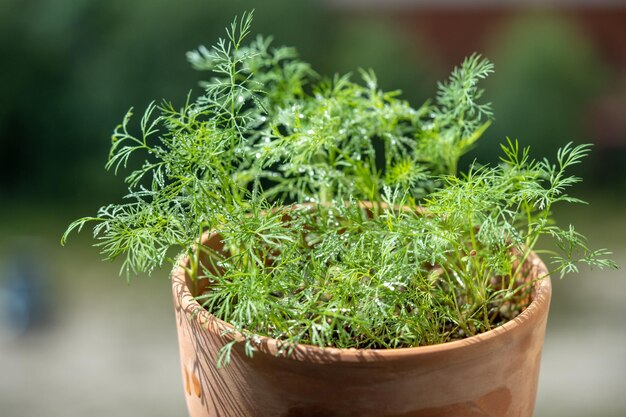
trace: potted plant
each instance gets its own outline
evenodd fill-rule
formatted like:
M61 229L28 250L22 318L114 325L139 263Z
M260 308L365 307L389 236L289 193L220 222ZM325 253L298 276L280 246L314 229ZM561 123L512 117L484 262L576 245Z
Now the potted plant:
M149 272L169 260L175 266L171 274L181 354L181 367L190 416L532 416L540 358L550 297L550 274L576 271L579 263L602 267L615 267L606 250L590 250L572 226L561 228L550 217L554 204L580 202L565 191L580 180L567 171L588 153L589 146L566 144L553 162L534 159L512 139L503 144L501 163L492 167L474 162L465 173L458 173L458 162L489 126L492 113L477 84L494 70L492 64L477 54L466 59L439 88L436 99L415 109L393 92L380 91L372 71L361 71L361 83L347 77L321 78L288 47L272 48L270 39L259 37L245 45L252 21L251 12L230 24L225 40L187 54L194 68L212 72L202 95L179 108L168 102L149 105L140 122L138 135L130 131L131 110L114 132L107 168L119 172L137 152L146 158L125 178L130 190L124 203L102 207L96 216L75 220L63 236L92 222L97 245L108 260L123 257L122 274ZM536 243L550 237L556 249L540 252L549 256L550 269L537 257Z

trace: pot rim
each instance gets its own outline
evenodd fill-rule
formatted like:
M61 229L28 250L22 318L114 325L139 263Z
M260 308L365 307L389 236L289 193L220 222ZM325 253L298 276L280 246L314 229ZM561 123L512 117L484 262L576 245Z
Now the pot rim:
M290 359L324 363L337 362L357 362L400 359L410 357L442 353L470 347L479 343L484 343L504 336L509 333L520 331L527 326L533 326L535 322L548 313L552 287L546 266L536 253L530 252L526 261L532 265L533 277L545 275L535 283L535 290L530 303L518 316L495 328L479 334L462 339L430 345L383 349L368 349L323 347L301 343L296 344L290 354L285 354L280 340L267 336L259 335L255 347L255 353L261 352ZM225 343L234 339L243 340L243 336L237 332L226 334L234 330L232 325L218 318L202 307L193 295L187 284L187 275L183 266L189 260L187 256L181 256L171 273L171 277L175 300L175 304L181 308L190 319L195 319L207 331L218 331Z

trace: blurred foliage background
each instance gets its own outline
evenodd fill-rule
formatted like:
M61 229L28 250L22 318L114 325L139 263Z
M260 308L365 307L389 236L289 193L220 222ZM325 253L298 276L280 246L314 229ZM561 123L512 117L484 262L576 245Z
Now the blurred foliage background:
M590 197L594 206L563 212L563 220L575 219L592 241L615 250L617 262L624 259L626 221L622 196L626 180L626 2L618 0L558 1L535 2L511 1L505 6L490 0L396 0L387 2L368 0L266 0L258 3L251 0L0 0L0 341L12 340L0 348L0 416L58 415L184 415L171 313L159 303L168 303L167 271L161 271L155 284L141 281L129 289L115 281L116 265L101 264L86 235L62 249L56 244L66 224L77 216L93 214L101 205L120 198L125 184L104 168L113 130L131 105L140 111L152 100L166 99L182 104L189 91L199 92L198 84L205 74L193 71L185 60L185 51L214 42L235 15L256 7L254 32L273 35L277 44L294 45L319 73L328 75L373 67L384 89L400 89L416 107L436 93L436 83L474 50L492 59L497 72L485 85L488 99L493 102L496 118L482 142L466 159L496 163L500 144L508 135L533 148L533 155L550 156L567 141L595 143L593 154L580 170L586 181L579 192ZM624 349L610 350L601 369L571 368L571 363L594 364L593 360L559 353L558 340L574 340L583 355L588 342L608 340L623 332L624 281L619 271L608 277L609 289L594 295L606 299L602 311L595 303L585 311L582 293L565 289L554 305L590 320L593 310L605 324L607 314L616 319L607 331L578 339L580 320L550 319L565 329L545 353L551 358L540 391L540 415L622 416L626 410L623 396L612 395L626 388L617 364L626 364ZM62 389L45 397L58 411L28 401L35 389L48 391L61 380L74 380L81 403ZM560 375L567 375L577 395L560 398L561 408L552 409L548 398L565 384ZM579 371L593 374L600 385L574 384ZM565 287L599 292L595 285L570 282ZM589 403L605 403L605 412L580 406ZM96 398L94 392L112 392L112 402ZM23 338L31 327L49 329ZM90 352L72 360L66 351ZM92 303L103 293L103 302ZM598 320L587 327L597 329Z

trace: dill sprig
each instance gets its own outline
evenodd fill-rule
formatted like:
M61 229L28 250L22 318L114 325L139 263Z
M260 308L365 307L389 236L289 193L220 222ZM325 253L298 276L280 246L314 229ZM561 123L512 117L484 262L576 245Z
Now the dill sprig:
M581 179L568 172L588 154L590 146L567 144L558 153L555 161L530 159L529 150L509 139L502 147L501 163L491 166L474 163L465 173L457 173L458 159L472 147L492 121L491 106L482 101L481 81L494 71L491 62L476 54L468 58L440 85L436 99L415 109L396 92L382 91L373 71L361 71L355 82L350 74L322 78L289 47L273 47L271 38L258 37L246 45L251 30L252 12L234 20L223 39L210 48L201 47L187 55L194 68L210 72L212 78L202 83L203 93L179 107L167 102L149 104L134 134L131 128L132 108L114 132L107 168L117 173L141 153L144 162L125 177L129 190L123 203L102 207L96 216L75 220L62 237L93 222L93 234L106 259L124 258L121 271L129 276L159 268L175 252L188 255L188 272L195 283L207 276L212 284L195 295L208 310L246 336L246 352L253 354L255 334L279 338L286 348L299 343L346 348L392 348L440 343L481 333L510 320L525 308L531 283L521 267L541 237L554 240L556 251L547 253L553 274L576 272L580 263L598 267L616 267L604 249L592 250L573 226L559 227L551 216L554 204L581 202L566 192ZM219 237L224 249L219 252L201 244L207 232ZM220 364L228 363L231 344L226 344L220 355ZM212 265L200 264L204 253Z

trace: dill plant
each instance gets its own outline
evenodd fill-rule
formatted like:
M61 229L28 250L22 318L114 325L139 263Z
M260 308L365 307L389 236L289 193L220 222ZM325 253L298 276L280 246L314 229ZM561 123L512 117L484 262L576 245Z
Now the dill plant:
M559 227L550 216L555 203L580 203L566 192L581 179L568 172L589 153L589 145L566 144L553 160L531 160L528 149L509 139L502 146L501 164L490 166L473 163L467 172L457 173L458 162L488 127L493 114L490 105L482 101L479 83L493 71L492 63L478 55L469 56L438 88L436 98L415 109L396 92L381 91L373 71L360 71L357 82L349 75L322 78L289 47L273 47L271 38L259 37L244 45L251 32L252 12L232 22L225 37L210 48L201 47L187 54L193 68L211 73L199 97L178 107L168 101L148 105L136 132L130 127L132 108L114 132L107 168L119 172L135 154L143 154L143 163L125 178L129 191L123 203L103 206L96 216L81 218L70 225L63 237L89 223L106 260L122 257L122 274L148 273L165 262L179 262L171 254L180 253L190 259L187 268L194 284L207 277L211 285L193 289L202 305L246 337L246 351L253 354L255 334L278 338L287 347L300 343L345 348L393 348L436 344L485 332L515 317L525 308L533 281L521 267L540 238L552 238L558 250L543 252L555 275L576 271L581 263L601 267L615 267L606 250L591 250L573 226ZM219 252L202 243L208 232L220 238L225 248ZM231 343L223 348L220 363L228 362Z

